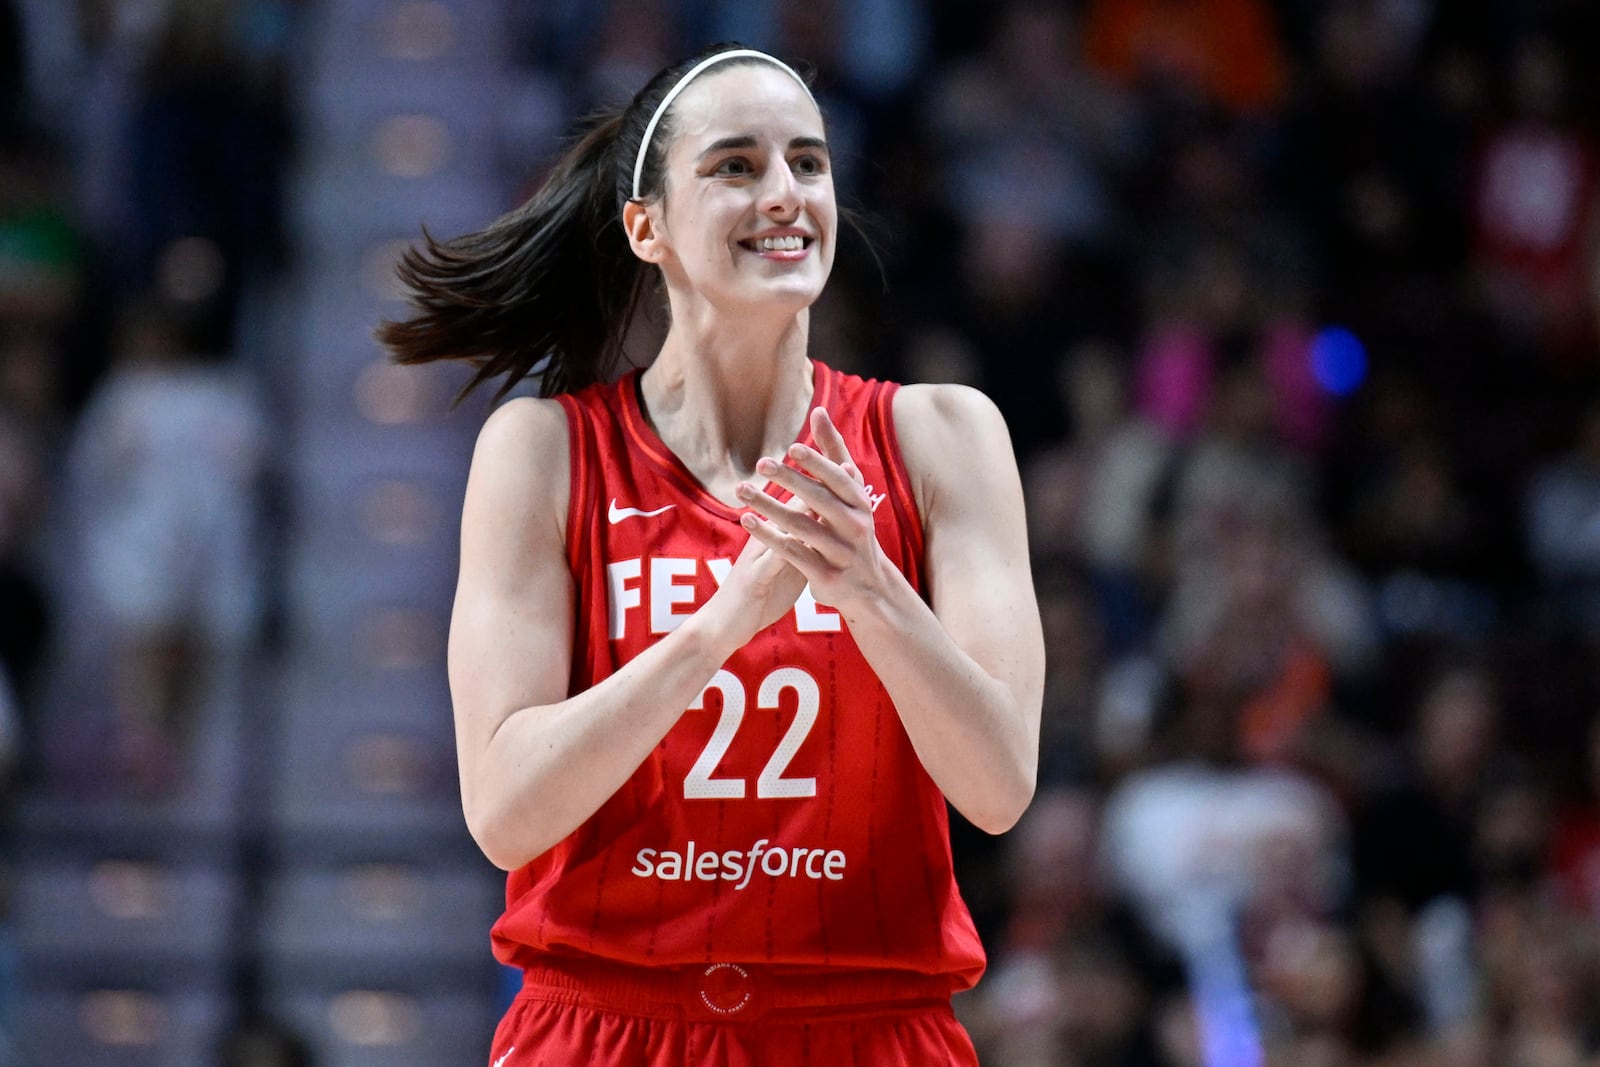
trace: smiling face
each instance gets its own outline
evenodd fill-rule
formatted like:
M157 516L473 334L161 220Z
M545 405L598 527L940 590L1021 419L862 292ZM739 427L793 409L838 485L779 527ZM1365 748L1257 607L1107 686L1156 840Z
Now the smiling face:
M644 207L650 222L645 230L628 211L624 214L639 255L662 266L675 309L688 300L727 309L757 304L799 311L817 299L831 270L837 227L837 212L822 119L806 91L785 72L763 63L716 68L696 78L672 105L672 141L666 153L665 195Z

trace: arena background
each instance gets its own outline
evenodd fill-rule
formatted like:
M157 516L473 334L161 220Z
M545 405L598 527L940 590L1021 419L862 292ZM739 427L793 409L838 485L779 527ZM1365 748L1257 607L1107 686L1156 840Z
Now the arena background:
M627 94L661 65L712 40L734 39L815 63L843 199L864 211L869 242L852 237L812 323L814 355L863 374L976 383L1004 407L1024 472L1049 658L1039 796L1021 826L999 839L955 827L963 887L992 953L989 976L958 1004L990 1067L1563 1066L1600 1063L1600 688L1594 651L1600 628L1600 160L1600 7L1588 0L942 0L0 0L0 750L6 802L0 901L0 1064L431 1066L480 1063L509 984L487 953L502 880L470 845L459 815L443 658L459 501L483 397L451 410L459 369L387 367L370 330L399 309L390 268L404 241L476 228L527 194L579 113Z

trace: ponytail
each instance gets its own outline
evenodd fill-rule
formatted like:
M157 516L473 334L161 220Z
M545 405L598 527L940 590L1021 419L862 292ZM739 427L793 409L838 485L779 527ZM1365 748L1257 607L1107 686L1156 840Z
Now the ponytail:
M630 200L649 200L664 192L666 145L671 136L671 104L678 89L709 63L775 63L806 85L797 73L776 59L725 42L659 72L620 113L599 119L564 155L545 182L526 203L477 232L442 241L424 231L422 244L404 252L396 271L410 293L411 317L381 322L375 335L398 363L409 365L448 359L469 361L477 368L457 400L488 380L505 376L494 397L497 402L522 379L537 373L542 397L570 392L609 379L623 360L623 341L656 273L634 255L620 221L622 206Z
M505 376L493 399L499 400L521 379L538 371L542 396L571 392L609 376L620 360L623 339L649 279L644 264L634 256L620 224L615 194L615 148L622 114L598 123L571 147L539 190L522 205L479 231L442 242L424 231L424 242L404 252L396 272L411 294L412 318L382 323L375 334L397 362L410 365L446 359L468 360L477 367L460 396L493 378Z

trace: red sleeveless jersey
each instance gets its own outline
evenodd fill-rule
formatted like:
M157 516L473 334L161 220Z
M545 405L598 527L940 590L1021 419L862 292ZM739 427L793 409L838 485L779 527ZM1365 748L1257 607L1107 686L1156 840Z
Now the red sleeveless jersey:
M808 590L793 609L730 658L627 783L578 830L508 878L506 911L492 931L497 957L510 965L536 964L544 954L585 954L648 967L742 961L800 968L889 968L950 977L952 991L974 984L984 967L983 951L953 875L945 801L915 755L891 700L836 613L812 599ZM641 413L637 373L560 398L569 424L572 487L566 549L577 592L570 693L592 687L677 626L712 594L747 538L735 510L711 496L657 437ZM922 585L922 530L891 423L894 384L863 380L814 363L813 405L826 408L867 481L881 547L920 592Z

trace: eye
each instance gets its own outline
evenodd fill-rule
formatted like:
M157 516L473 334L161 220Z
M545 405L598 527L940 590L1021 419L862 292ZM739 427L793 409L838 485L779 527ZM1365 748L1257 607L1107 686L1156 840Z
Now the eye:
M717 176L730 177L744 177L753 174L753 167L746 158L735 156L729 156L718 162L711 172Z
M795 173L802 176L816 176L826 173L827 168L826 161L820 156L813 154L807 154L797 157L792 161L791 166Z

